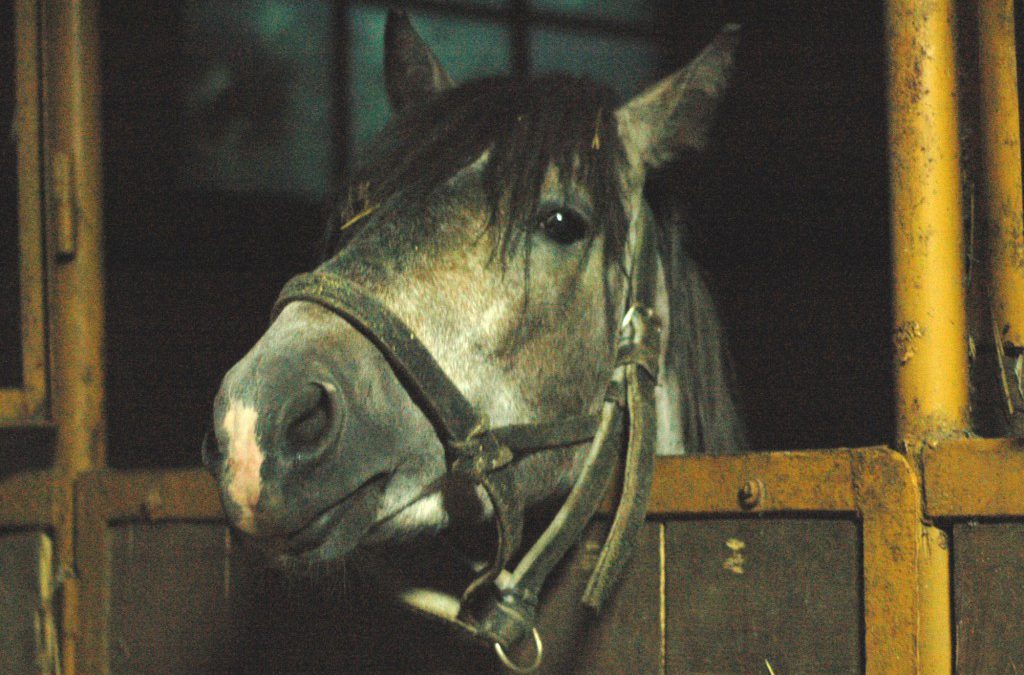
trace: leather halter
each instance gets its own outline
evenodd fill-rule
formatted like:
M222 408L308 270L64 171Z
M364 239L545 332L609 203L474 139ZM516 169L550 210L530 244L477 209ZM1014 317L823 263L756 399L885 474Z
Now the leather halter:
M290 302L305 301L319 304L348 321L378 348L410 395L429 418L445 450L448 473L482 487L492 503L497 534L496 552L487 567L471 582L460 598L434 602L410 594L403 598L412 607L456 627L475 638L494 645L505 666L526 673L540 665L541 643L536 628L536 610L541 586L551 570L577 540L607 493L626 437L624 476L620 500L607 538L581 600L597 613L610 595L632 551L637 532L644 521L652 480L654 456L654 388L658 377L661 321L654 311L657 261L655 238L643 218L633 222L633 251L627 307L622 320L614 365L600 415L578 415L551 422L510 425L491 429L486 417L475 410L411 330L376 299L356 285L336 275L319 272L301 274L287 282L273 308L272 319ZM591 446L578 480L548 527L511 571L507 569L521 542L524 517L523 498L508 471L513 462L530 454L589 442ZM503 652L531 632L538 650L534 663L524 669L509 661Z

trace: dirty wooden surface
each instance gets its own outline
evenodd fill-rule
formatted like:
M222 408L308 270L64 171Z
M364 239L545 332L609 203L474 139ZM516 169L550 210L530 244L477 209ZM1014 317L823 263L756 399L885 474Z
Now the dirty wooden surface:
M44 642L42 633L37 630L37 624L41 629L45 624L42 610L46 605L44 600L46 581L50 576L50 544L47 535L39 531L0 531L0 615L0 673L40 673L38 657Z
M862 653L859 532L856 524L848 520L790 519L733 519L669 522L666 527L667 673L767 673L767 659L776 673L862 673Z
M878 673L912 672L916 613L913 559L917 516L918 493L905 459L885 449L870 448L842 453L784 453L766 465L742 455L718 472L719 493L710 503L732 510L717 516L700 511L701 490L677 492L674 501L662 493L636 559L633 575L603 619L610 627L576 625L575 603L586 572L587 548L574 553L546 589L540 620L551 672L598 669L659 672L663 648L669 651L669 672L687 672L687 660L704 650L712 634L724 663L741 663L757 640L768 640L760 632L751 643L749 622L761 612L777 611L767 617L804 628L793 637L782 628L787 657L841 664ZM228 554L229 613L196 613L211 635L225 636L222 646L232 672L329 671L340 672L498 672L489 650L454 638L447 629L409 615L354 574L325 576L316 584L258 570L241 545ZM81 640L89 639L90 672L100 672L118 647L107 628L110 586L121 582L91 572L110 568L113 541L107 530L148 519L155 537L166 524L206 521L212 529L221 516L210 477L198 470L170 472L94 472L79 482L79 580L83 588ZM688 579L671 569L695 566L701 546L722 546L721 523L764 528L758 535L780 552L773 574L748 580L726 616L749 632L688 634L671 618L666 642L662 644L660 616L649 626L661 583L666 584L669 615L704 612L715 576ZM840 499L817 500L837 510L833 515L796 518L794 512L807 507L804 496L780 488L792 462L820 465L830 456L837 473L821 472L818 479L836 485ZM743 513L735 489L753 474L763 481L769 497L751 513ZM225 582L224 570L215 565L190 568L180 563L186 572L216 575L217 581L191 582L190 591L203 592ZM662 577L661 550L650 541L661 522L669 530L694 530L667 538L663 554L670 570ZM678 466L661 463L659 470L695 470L715 467L694 458ZM138 579L150 576L154 589L176 588L141 568ZM831 645L841 656L819 657L824 645ZM588 533L591 550L600 542L598 530ZM726 560L705 556L713 571ZM186 542L172 536L165 546L185 546ZM822 601L821 588L832 594Z
M953 527L954 555L954 607L956 627L956 670L960 673L1024 673L1024 584L1024 522L1007 523L959 524Z
M231 635L230 608L227 597L228 571L225 526L217 524L187 523L129 523L112 526L108 534L111 547L110 644L110 673L194 673L223 672L232 666L236 639Z
M569 559L547 583L549 589L543 598L539 629L545 641L545 660L542 673L656 673L660 670L662 638L660 619L661 596L660 589L661 568L660 557L661 523L647 522L638 538L632 561L619 589L597 620L578 603L594 566L607 531L607 521L591 525L581 546L577 546ZM517 662L527 662L528 650L517 657Z
M715 520L649 522L643 530L633 564L621 589L597 623L577 603L607 526L604 522L592 525L585 540L551 579L540 612L540 630L545 642L545 673L660 673L666 656L667 673L726 672L763 672L766 657L777 672L861 672L862 646L858 526L850 521L807 518L740 518ZM113 570L110 622L110 672L279 672L502 673L492 653L398 607L354 573L315 582L295 580L261 569L253 556L225 541L223 528L209 523L116 524L110 531Z

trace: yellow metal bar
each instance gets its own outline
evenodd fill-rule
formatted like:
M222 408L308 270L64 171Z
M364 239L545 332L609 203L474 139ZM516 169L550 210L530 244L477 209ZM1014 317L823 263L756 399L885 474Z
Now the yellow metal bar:
M886 10L892 238L894 274L894 339L897 439L918 472L924 447L936 439L963 435L969 427L967 341L964 281L964 255L953 33L955 12L952 0L888 0ZM920 670L929 673L952 673L952 630L948 548L945 532L924 524L918 543L920 611L919 638Z
M666 516L816 511L823 512L851 513L856 511L856 498L851 477L851 461L849 453L840 450L757 453L733 456L714 456L658 457L648 512L652 516L662 517ZM741 494L749 485L757 491L756 499L742 500ZM606 513L614 511L610 500L603 506Z
M918 440L940 433L959 434L969 425L966 322L964 308L964 262L962 217L953 42L954 11L951 0L924 2L889 0L887 10L889 140L894 272L894 330L898 436L902 440Z
M988 250L989 290L996 349L1000 350L1004 393L1014 420L1016 434L1024 433L1024 394L1021 390L1021 376L1015 369L1024 344L1024 218L1022 214L1021 156L1013 0L978 0L979 35L980 121L983 151L985 213L988 226Z
M865 631L865 672L871 675L907 674L940 672L925 667L922 640L927 635L920 629L924 603L920 584L922 559L920 543L923 531L919 485L916 474L904 456L885 448L867 448L850 452L858 510L862 518Z
M1024 439L975 439L950 440L927 449L924 456L924 478L926 489L926 514L932 518L961 518L1024 517Z
M100 173L98 37L96 24L98 11L95 2L50 0L45 6L43 20L44 36L45 163L48 177L46 188L51 289L52 381L54 419L58 426L58 469L73 474L104 464L105 455L103 334L104 330L104 297ZM65 244L57 247L57 239L67 239L68 224L62 220L71 217L75 234L73 251Z
M54 520L55 552L59 564L69 571L76 563L73 483L82 472L102 465L105 459L104 375L103 340L104 327L101 199L100 178L98 12L96 0L44 0L40 2L42 71L44 188L49 305L51 415L56 426ZM62 611L61 656L64 673L88 672L77 667L76 646L79 638L78 581L74 574L62 575Z

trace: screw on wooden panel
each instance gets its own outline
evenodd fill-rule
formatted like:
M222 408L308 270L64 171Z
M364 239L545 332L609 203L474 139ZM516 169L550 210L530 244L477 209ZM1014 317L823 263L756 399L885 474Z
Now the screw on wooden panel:
M759 479L754 478L746 481L739 489L738 496L740 505L745 509L751 509L757 506L761 503L765 490L763 482Z

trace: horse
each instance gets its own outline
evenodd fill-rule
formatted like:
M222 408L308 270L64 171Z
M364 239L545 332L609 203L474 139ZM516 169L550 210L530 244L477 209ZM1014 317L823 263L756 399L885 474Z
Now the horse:
M611 90L588 79L562 75L491 77L456 85L402 12L390 11L385 34L385 83L393 114L338 197L327 223L322 263L310 274L287 284L264 336L225 375L213 404L213 425L202 458L217 481L226 515L237 536L261 550L271 564L297 574L328 577L349 562L407 565L429 541L454 541L451 565L464 565L472 581L447 619L504 647L529 632L542 578L527 589L510 584L506 566L517 559L529 575L542 577L571 542L558 541L556 554L521 550L522 520L568 495L574 505L588 492L591 505L574 518L586 522L607 489L611 468L595 479L600 452L616 459L625 445L639 467L652 465L634 445L660 454L731 453L746 449L720 328L709 292L687 250L683 212L670 190L653 189L654 175L675 160L704 150L731 73L738 30L729 25L692 62L622 104ZM651 478L638 469L638 502ZM624 515L625 521L643 520L643 504ZM481 611L495 594L509 601ZM485 631L480 613L499 616Z

